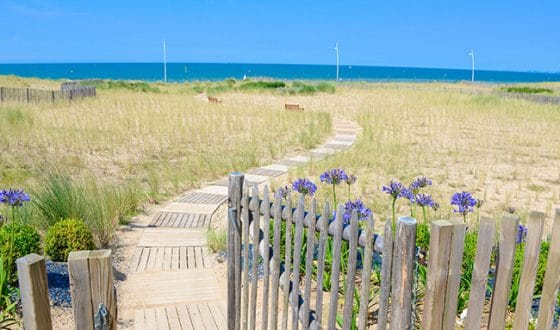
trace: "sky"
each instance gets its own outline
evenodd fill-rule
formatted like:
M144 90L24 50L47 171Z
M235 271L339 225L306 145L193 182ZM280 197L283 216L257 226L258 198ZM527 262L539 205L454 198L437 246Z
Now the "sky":
M326 64L334 64L336 60L335 43L339 43L341 65L356 65L423 67L471 69L469 50L474 49L477 69L495 70L560 72L560 0L528 1L477 0L463 1L371 1L290 0L282 1L253 0L239 1L216 1L208 0L186 1L103 0L89 1L35 0L0 0L0 63L135 62L162 62L162 42L166 40L168 62Z

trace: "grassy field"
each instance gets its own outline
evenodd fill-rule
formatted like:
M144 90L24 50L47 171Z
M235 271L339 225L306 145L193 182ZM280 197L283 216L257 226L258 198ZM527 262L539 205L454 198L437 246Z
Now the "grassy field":
M73 175L95 177L100 184L120 185L133 183L140 186L152 200L157 200L226 174L233 170L244 170L267 162L290 150L310 147L325 137L330 128L330 116L356 120L363 128L363 133L354 148L330 159L292 172L290 177L310 176L316 180L323 169L341 167L360 176L351 195L364 199L379 219L389 215L390 201L380 188L393 178L408 182L418 175L426 175L435 182L430 191L442 206L433 217L451 217L450 197L453 192L468 190L486 202L480 213L493 216L501 214L506 207L513 207L523 216L530 209L544 211L549 219L554 206L560 202L560 110L558 106L534 103L518 99L507 99L490 94L499 87L486 85L423 83L348 83L316 93L288 93L285 88L243 89L240 82L225 81L220 83L148 84L150 92L137 92L124 87L100 89L98 98L72 104L40 105L5 105L0 108L0 129L2 133L1 185L27 186L49 168L62 168ZM57 82L8 78L12 84L57 86ZM224 99L223 105L206 104L199 91L205 91ZM280 110L286 102L301 104L307 110L303 113L288 113ZM557 83L522 85L558 89ZM407 215L409 206L401 202L399 212ZM323 197L328 197L329 189L319 189ZM470 94L469 90L489 93L485 95Z
M44 223L57 221L56 217L89 216L56 209L53 197L63 191L78 191L67 196L68 204L77 209L87 209L92 205L108 203L99 200L123 199L123 203L140 204L144 201L158 202L187 189L198 187L203 183L226 175L233 170L244 170L268 163L288 152L312 147L323 140L331 131L331 117L323 112L290 113L283 111L283 102L263 104L252 98L227 98L219 105L209 104L205 98L180 85L156 86L151 91L143 92L124 87L99 89L98 97L71 103L65 102L50 104L0 104L0 187L19 187L33 191L37 201L46 201L45 214L37 216ZM37 88L57 88L59 82L2 77L0 81L1 86L27 86ZM117 205L99 213L106 213L113 223L133 213L134 205ZM77 199L90 199L88 203L78 206L73 203Z

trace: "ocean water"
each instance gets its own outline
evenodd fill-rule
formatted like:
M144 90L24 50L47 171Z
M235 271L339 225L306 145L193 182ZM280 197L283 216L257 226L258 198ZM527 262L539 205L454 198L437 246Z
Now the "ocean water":
M178 82L198 80L222 80L228 78L236 79L262 77L285 79L336 80L336 66L332 65L257 64L184 63L167 63L167 79L171 82ZM163 81L163 63L61 63L59 64L0 64L0 74L55 79L119 79L130 80ZM361 66L340 65L340 80L345 81L458 81L471 79L471 70L401 67ZM493 71L480 70L475 72L475 80L487 82L529 82L560 81L560 73L521 72Z

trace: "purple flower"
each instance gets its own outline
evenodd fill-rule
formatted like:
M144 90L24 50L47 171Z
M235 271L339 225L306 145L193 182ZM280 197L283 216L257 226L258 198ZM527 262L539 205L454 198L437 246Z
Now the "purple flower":
M287 196L290 190L288 186L283 186L285 187L280 187L278 190L280 193L282 197L283 198L287 198Z
M29 195L25 193L23 189L19 190L15 189L11 189L7 190L4 190L0 191L0 203L9 204L7 205L14 206L23 206L24 203L30 201L30 199Z
M528 232L528 228L521 224L519 224L518 227L516 242L516 244L519 244L524 243Z
M349 186L350 185L354 184L356 182L357 178L355 175L349 174L346 180L346 182Z
M346 182L348 178L348 176L344 170L340 169L332 169L328 171L327 171L320 175L320 181L326 183L336 185L340 184L338 183Z
M415 193L419 193L417 192L421 189L432 185L432 181L424 176L416 178L412 183L411 182L410 189Z
M344 210L343 220L345 225L349 224L352 217L353 211L356 210L357 212L358 221L362 221L367 219L372 213L370 209L366 207L360 199L356 199L355 201L349 201L345 203Z
M401 183L395 180L391 180L391 181L388 186L384 186L382 187L382 191L393 197L393 199L398 199L396 198L402 197L410 199L412 199L415 197L411 194L413 193Z
M305 195L308 194L311 196L313 196L317 189L317 187L314 183L309 180L305 178L301 178L293 182L292 186L293 190Z
M431 206L434 211L436 211L440 208L440 204L439 203L434 201L432 206Z
M415 195L415 203L423 207L427 206L433 208L435 204L436 204L432 198L429 194L420 193L420 194Z
M463 191L459 193L454 193L451 200L451 205L457 206L455 210L454 208L454 212L459 213L465 216L469 213L474 211L474 207L476 204L476 199L468 192Z

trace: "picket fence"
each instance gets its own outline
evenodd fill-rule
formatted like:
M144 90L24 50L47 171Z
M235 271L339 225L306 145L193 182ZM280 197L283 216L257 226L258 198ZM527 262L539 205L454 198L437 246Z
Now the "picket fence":
M62 100L73 100L96 96L96 86L82 86L75 83L63 83L60 90L49 90L26 88L20 88L0 87L0 102L22 102L26 103L39 102L54 102Z
M455 329L466 225L458 220L432 221L425 295L419 311L414 296L417 257L416 238L417 221L408 217L399 217L394 233L390 221L386 222L383 237L375 235L373 219L369 218L365 229L359 229L355 213L349 225L343 226L343 208L339 207L335 221L329 222L331 212L327 203L322 211L318 213L316 200L306 201L302 195L294 206L289 195L285 200L278 191L272 201L267 186L260 199L257 184L253 184L251 195L243 174L235 172L229 176L228 243L227 285L228 291L228 329L336 329L364 329L375 326L379 329ZM504 329L512 280L514 258L519 218L512 215L505 215L498 224L492 219L482 217L479 225L477 248L471 282L470 298L464 325L464 329ZM530 212L527 225L528 229L518 295L512 329L528 329L531 307L544 222L544 213ZM556 209L544 283L536 329L551 329L554 315L555 299L560 281L560 209ZM378 298L372 298L372 262L374 251L382 254L381 275ZM486 301L487 286L492 251L497 245L497 259L491 299ZM332 248L332 264L330 268L330 291L322 290L326 273L325 260L327 244ZM341 247L344 241L348 246L347 262L341 265ZM362 267L357 267L357 254L362 250ZM281 231L286 234L281 244ZM489 304L489 311L483 311Z

